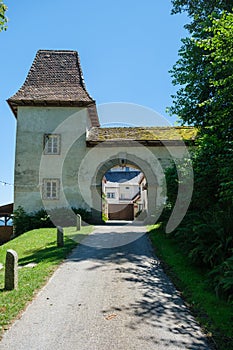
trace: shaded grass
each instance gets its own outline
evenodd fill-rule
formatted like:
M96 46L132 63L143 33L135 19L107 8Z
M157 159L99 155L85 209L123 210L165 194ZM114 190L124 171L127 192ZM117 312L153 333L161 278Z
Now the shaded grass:
M6 250L11 249L16 250L19 260L18 264L23 267L20 267L18 273L18 277L19 283L18 290L8 291L4 291L4 268L0 272L0 335L2 334L3 330L8 328L10 323L24 310L28 302L32 300L35 294L46 282L58 266L74 247L80 242L81 238L92 231L92 226L85 226L78 233L75 228L66 228L64 231L64 247L60 248L57 248L56 229L52 228L46 228L33 230L25 233L0 247L0 263L5 264ZM37 265L32 268L24 266L30 263L34 263Z
M191 263L190 259L182 253L178 246L176 241L170 236L166 236L160 225L154 225L149 228L150 237L155 249L157 255L162 261L165 269L175 285L181 291L184 298L210 339L216 345L217 349L223 350L228 350L233 349L233 330L232 326L233 322L233 305L225 301L219 299L209 285L209 279L207 276L207 271L194 267Z

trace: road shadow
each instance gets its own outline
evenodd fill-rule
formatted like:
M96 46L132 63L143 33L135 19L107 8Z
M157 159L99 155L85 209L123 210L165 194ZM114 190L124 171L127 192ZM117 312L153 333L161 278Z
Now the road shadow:
M126 283L129 290L132 289L132 295L134 295L136 290L140 291L139 296L132 302L125 304L116 299L115 305L107 310L102 310L103 314L118 314L122 312L128 316L129 322L125 325L135 331L135 337L146 340L158 348L205 350L212 348L201 332L198 325L185 305L179 293L164 272L159 261L155 255L147 234L142 235L132 227L130 232L125 233L115 232L114 229L104 233L97 233L88 237L84 245L82 244L70 255L69 261L76 262L87 260L91 260L95 262L88 270L96 270L104 266L115 270L122 283ZM148 334L141 335L140 330L142 324L148 326ZM113 242L113 248L106 248L106 240ZM161 334L159 337L152 333ZM157 332L152 332L149 330L157 330ZM128 245L123 243L129 241ZM119 245L115 246L118 241Z

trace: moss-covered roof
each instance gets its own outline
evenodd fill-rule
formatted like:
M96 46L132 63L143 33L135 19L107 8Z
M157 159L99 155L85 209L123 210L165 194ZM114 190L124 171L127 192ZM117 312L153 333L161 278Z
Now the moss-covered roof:
M87 136L87 144L90 146L103 142L114 143L122 142L121 143L133 141L139 142L143 144L150 145L159 145L163 142L174 143L176 144L182 141L190 143L194 142L197 135L197 129L193 127L189 127L183 126L185 127L127 127L97 128L95 127L90 130Z

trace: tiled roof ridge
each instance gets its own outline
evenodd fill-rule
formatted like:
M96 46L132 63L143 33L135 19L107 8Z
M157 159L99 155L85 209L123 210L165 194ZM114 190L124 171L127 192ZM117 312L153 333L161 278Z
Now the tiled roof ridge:
M13 99L24 87L25 86L29 83L30 75L31 71L33 71L33 68L34 70L37 62L37 58L39 55L39 53L44 51L46 50L38 50L36 53L35 57L34 58L31 66L28 72L25 80L21 87L19 89L10 99Z
M76 57L78 66L78 70L81 84L83 88L86 92L88 96L89 96L91 100L92 98L88 91L87 90L83 74L82 70L81 65L80 57L78 51L74 50L69 50L57 49L47 49L49 50L43 49L41 49L37 51L37 54L42 53L67 53L74 54ZM36 59L36 56L35 57Z
M81 105L86 106L95 104L95 100L90 95L87 90L84 79L78 52L74 50L51 50L39 49L36 54L24 82L16 93L7 100L15 115L17 112L17 106L24 105L44 104L45 102L50 105L59 104Z
M86 86L82 70L81 65L79 54L77 51L75 51L77 59L78 67L80 69L78 69L80 77L80 81L82 85L82 86L86 92L90 99L93 99L89 93L88 92L86 88Z
M52 52L56 53L59 52L63 52L67 53L70 52L77 53L77 52L76 50L60 49L39 49L37 52L37 53L42 52Z
M39 49L36 54L29 71L26 77L25 81L21 87L15 95L29 82L30 77L30 73L34 70L37 63L37 59L38 59L40 54L43 53L52 53L56 54L61 53L68 53L72 54L76 56L78 71L81 85L87 94L90 99L93 99L88 92L86 88L85 82L82 70L81 65L80 59L78 51L72 50L63 50L47 49L49 50L43 49ZM14 96L14 95L12 96L13 98Z

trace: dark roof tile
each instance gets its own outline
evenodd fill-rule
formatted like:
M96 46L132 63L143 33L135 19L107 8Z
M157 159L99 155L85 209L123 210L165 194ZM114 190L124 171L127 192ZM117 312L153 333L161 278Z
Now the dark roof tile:
M13 212L13 203L9 203L11 204L5 204L7 205L0 206L0 216L9 215L11 215Z
M37 53L29 72L23 85L14 96L8 99L8 102L14 113L17 114L17 107L24 105L28 106L35 105L47 105L53 106L58 105L63 106L88 106L93 105L95 109L95 102L86 90L78 54L76 51L56 50L39 50ZM97 113L93 114L94 122L93 126L98 126L99 124Z
M117 182L122 183L127 182L138 176L140 173L141 172L136 170L134 171L109 171L105 173L105 177L107 181L112 182Z

